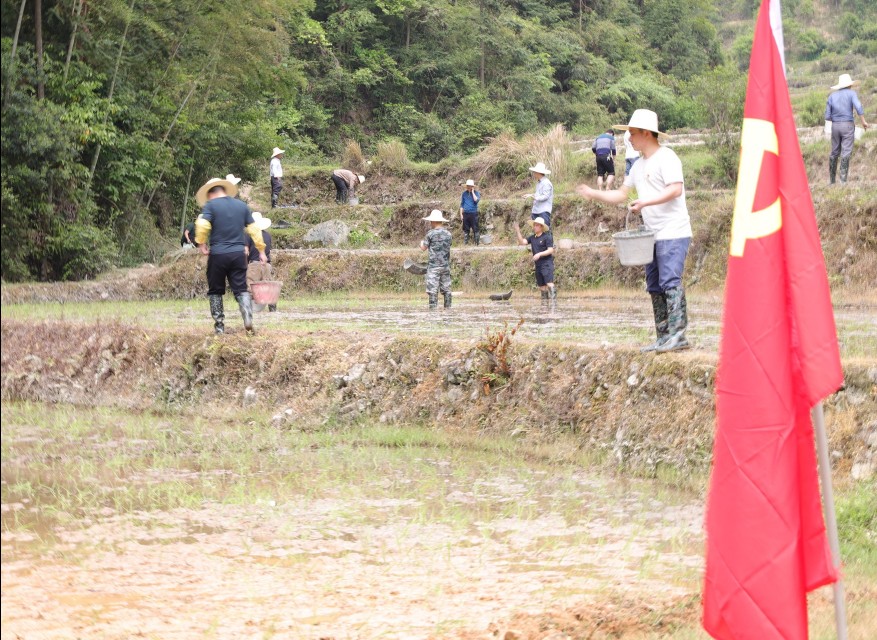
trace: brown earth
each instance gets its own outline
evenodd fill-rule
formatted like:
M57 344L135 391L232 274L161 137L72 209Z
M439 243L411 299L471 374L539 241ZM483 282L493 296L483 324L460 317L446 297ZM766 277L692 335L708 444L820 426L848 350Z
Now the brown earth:
M277 419L317 424L329 418L347 421L367 418L390 424L427 421L476 433L501 433L535 441L550 441L561 434L574 434L581 448L617 467L651 475L659 469L706 471L711 456L714 410L715 355L693 352L669 356L655 356L628 349L607 349L520 342L508 353L508 379L475 341L437 340L428 336L390 336L313 332L306 335L273 331L271 335L207 337L199 330L156 331L114 324L83 325L60 322L27 323L3 320L2 389L3 399L146 407L241 402L247 386L258 390L258 402L287 412ZM871 364L845 364L845 387L826 400L825 407L832 448L838 452L837 471L845 474L857 460L873 464L866 442L877 426L877 369Z

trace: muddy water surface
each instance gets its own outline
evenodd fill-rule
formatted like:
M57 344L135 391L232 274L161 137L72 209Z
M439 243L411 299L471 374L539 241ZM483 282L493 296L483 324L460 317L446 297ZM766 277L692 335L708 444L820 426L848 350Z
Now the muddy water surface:
M275 432L253 420L243 424L83 410L71 407L5 406L3 429L2 625L4 638L403 638L452 637L462 629L485 631L490 623L521 611L536 614L550 607L579 604L621 592L657 604L695 592L701 559L701 502L696 496L603 475L577 465L534 461L511 449L446 446L429 438L390 448L366 428L354 434L331 437ZM86 413L65 423L64 412ZM39 415L47 417L46 428L36 422Z
M562 292L554 305L543 302L536 291L517 290L509 301L490 301L486 292L457 292L450 310L427 310L426 295L364 294L313 296L281 300L276 313L261 312L256 314L257 330L334 331L401 333L441 336L456 339L481 339L486 331L499 329L507 323L512 326L525 319L517 336L522 339L549 340L593 346L612 346L635 348L653 340L654 324L648 294L614 291L570 294ZM4 317L77 321L113 320L150 326L211 329L211 321L205 300L188 301L10 305L4 306ZM834 305L842 357L870 356L877 351L877 305L870 301ZM718 350L722 313L722 301L719 295L694 291L689 296L689 338L693 349L713 353ZM226 328L233 334L242 328L234 299L226 297Z

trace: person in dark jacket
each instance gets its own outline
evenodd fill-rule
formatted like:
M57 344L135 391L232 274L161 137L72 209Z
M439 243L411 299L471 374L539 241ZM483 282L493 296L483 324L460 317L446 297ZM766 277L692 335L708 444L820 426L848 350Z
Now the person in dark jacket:
M245 328L249 332L253 332L252 300L246 283L247 261L245 250L246 245L245 234L252 238L262 263L267 264L265 245L258 227L248 206L234 197L237 193L237 186L224 179L212 178L200 188L196 195L197 202L204 208L196 223L196 240L202 253L208 256L207 267L208 295L215 333L221 334L225 332L223 301L227 281L239 305Z

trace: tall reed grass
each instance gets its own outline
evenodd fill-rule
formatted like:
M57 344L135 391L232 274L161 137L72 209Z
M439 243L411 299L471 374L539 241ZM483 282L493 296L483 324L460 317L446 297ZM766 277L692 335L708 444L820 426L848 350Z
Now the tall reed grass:
M508 133L503 133L491 139L486 147L472 158L470 168L480 179L486 176L498 178L507 177L524 177L529 167L543 161L551 172L552 181L561 182L574 177L574 160L570 143L570 137L563 125L558 124L543 133L529 133L520 138Z

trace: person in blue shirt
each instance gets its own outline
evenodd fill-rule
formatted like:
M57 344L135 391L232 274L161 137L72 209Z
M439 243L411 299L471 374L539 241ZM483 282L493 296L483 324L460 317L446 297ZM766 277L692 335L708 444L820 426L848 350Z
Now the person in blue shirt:
M595 155L596 159L596 167L598 178L598 189L603 190L604 177L606 179L605 190L611 190L614 179L615 170L614 161L617 151L615 143L615 132L611 129L609 129L597 137L592 145L592 151Z
M856 93L851 87L857 84L849 74L841 74L838 83L830 88L834 91L829 97L827 101L824 118L826 122L831 122L831 140L832 144L829 159L829 170L830 184L834 184L838 165L838 158L840 158L840 183L846 183L848 178L849 166L855 135L854 114L857 113L861 119L863 128L867 129L869 125L865 119L862 105Z
M466 181L466 189L462 194L460 208L460 215L462 222L464 237L464 244L468 244L470 231L472 232L474 244L477 246L480 242L478 218L478 207L481 197L480 192L476 190L474 180L470 179Z

